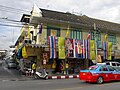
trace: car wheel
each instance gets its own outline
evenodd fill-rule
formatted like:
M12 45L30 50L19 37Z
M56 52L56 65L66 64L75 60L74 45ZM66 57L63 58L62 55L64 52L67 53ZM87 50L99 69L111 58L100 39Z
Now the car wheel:
M103 77L98 77L97 82L98 84L102 84L104 81Z

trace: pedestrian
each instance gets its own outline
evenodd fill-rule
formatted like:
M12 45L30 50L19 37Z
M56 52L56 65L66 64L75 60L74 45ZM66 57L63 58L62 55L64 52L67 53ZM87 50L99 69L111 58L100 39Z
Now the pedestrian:
M60 73L62 73L62 68L63 70L62 63L63 62L60 62L59 69Z
M69 67L68 62L66 62L66 74L68 74L68 69Z
M65 66L63 59L60 63L60 73L64 74L65 67L64 64Z
M33 77L35 75L36 69L37 67L35 61L32 65L32 69Z
M51 72L55 73L56 65L56 61L54 59L53 61L52 67L53 71Z

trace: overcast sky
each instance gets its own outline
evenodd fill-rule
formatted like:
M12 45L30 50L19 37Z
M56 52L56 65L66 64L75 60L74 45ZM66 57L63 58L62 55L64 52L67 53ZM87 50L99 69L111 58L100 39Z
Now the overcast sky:
M73 13L78 15L83 14L81 15L86 15L93 18L109 21L117 23L120 23L120 0L0 0L0 49L9 49L9 46L15 44L15 43L17 39L20 34L20 28L11 26L11 25L11 24L15 26L20 26L20 23L13 22L7 21L8 20L2 18L5 18L13 20L19 21L23 13L24 14L31 14L29 13L32 9L34 3L35 4L40 8L41 8L58 11L63 12L68 12ZM10 25L10 26L2 26L4 25Z

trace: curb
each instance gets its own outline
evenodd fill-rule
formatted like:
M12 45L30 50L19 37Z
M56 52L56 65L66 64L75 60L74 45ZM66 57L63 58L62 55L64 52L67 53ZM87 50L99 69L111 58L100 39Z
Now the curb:
M75 78L79 78L79 75L67 75L65 76L48 76L48 79L70 79Z

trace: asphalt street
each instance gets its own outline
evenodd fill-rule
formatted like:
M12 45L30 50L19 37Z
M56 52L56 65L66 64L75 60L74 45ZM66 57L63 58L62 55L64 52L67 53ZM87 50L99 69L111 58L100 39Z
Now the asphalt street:
M87 83L79 80L78 78L76 79L51 79L47 80L39 79L23 79L23 77L21 77L17 71L18 70L12 69L7 69L5 64L3 63L0 67L0 90L120 90L120 82L112 82L100 84L91 83Z
M61 79L57 80L57 79L55 80L35 80L19 81L4 81L0 82L0 90L120 90L120 82L115 82L100 84L101 85L97 84L93 84L82 82L77 79Z
M13 69L8 69L7 67L7 63L6 65L5 61L0 61L0 81L5 81L12 80L10 81L15 80L16 80L22 77L20 75L18 71L19 70Z

